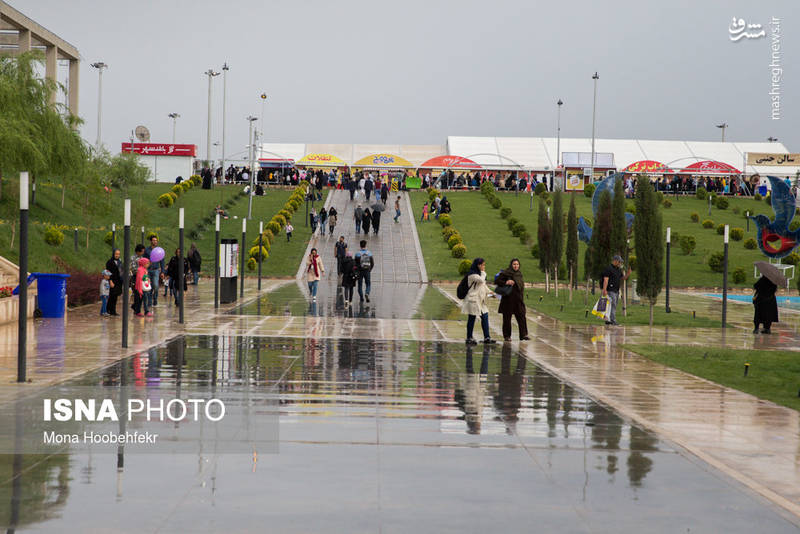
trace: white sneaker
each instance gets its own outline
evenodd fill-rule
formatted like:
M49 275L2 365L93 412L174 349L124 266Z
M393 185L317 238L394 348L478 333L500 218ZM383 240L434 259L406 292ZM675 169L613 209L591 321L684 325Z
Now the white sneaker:
M312 301L316 301L316 296L312 296Z

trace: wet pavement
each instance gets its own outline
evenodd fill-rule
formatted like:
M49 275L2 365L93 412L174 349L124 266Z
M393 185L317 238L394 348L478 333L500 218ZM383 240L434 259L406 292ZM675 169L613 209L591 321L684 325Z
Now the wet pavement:
M272 407L249 412L252 425L270 425L278 414L280 441L278 453L216 454L211 444L194 454L133 454L119 455L77 452L47 456L0 456L0 501L5 502L4 525L17 510L16 532L254 532L465 532L536 530L568 532L795 532L798 527L781 510L654 434L632 423L539 367L510 345L470 349L456 343L231 336L188 336L72 381L80 385L130 383L143 391L173 391L180 383L199 390L213 387L218 396L241 398L246 390L248 402L270 401Z

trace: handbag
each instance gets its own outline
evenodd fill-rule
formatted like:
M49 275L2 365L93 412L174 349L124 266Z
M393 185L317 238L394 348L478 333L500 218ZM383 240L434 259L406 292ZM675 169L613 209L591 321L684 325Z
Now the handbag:
M512 291L512 286L508 285L500 285L495 288L495 293L501 296L501 297L510 295Z

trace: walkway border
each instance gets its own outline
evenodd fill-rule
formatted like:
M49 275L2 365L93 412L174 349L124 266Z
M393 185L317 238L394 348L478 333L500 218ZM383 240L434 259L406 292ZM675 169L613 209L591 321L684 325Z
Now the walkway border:
M298 280L302 280L304 273L304 268L306 259L310 254L311 249L316 247L317 237L315 233L310 238L305 252L298 266L298 270L295 277ZM328 190L325 202L323 206L327 211L337 190L335 189Z
M410 192L406 191L404 193L408 215L410 219L411 225L419 266L421 278L421 283L425 284L429 283L427 272L424 259L422 252L417 230L416 225L416 218L415 218L410 199Z

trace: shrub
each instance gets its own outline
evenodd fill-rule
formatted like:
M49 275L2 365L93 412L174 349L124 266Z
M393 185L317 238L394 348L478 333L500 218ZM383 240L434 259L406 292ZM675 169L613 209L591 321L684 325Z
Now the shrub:
M721 196L717 198L716 197L715 204L718 209L724 210L728 208L729 206L729 202L727 198Z
M501 208L502 204L501 200L499 198L495 197L490 200L492 208L497 209Z
M172 191L171 191L166 194L172 198L173 202L177 201L179 195L175 193Z
M99 294L98 290L102 277L99 273L88 273L80 271L67 270L66 274L70 275L66 285L68 305L71 307L94 303L99 300Z
M656 197L658 204L663 203L663 202L665 198L664 193L661 191L657 191L656 193Z
M188 191L193 186L192 182L187 180L188 181L184 181L179 184L181 188L184 193Z
M724 254L721 252L716 252L710 255L708 260L708 264L712 271L722 273L724 266L723 264L724 260Z
M544 183L538 183L535 187L534 192L536 195L540 195L547 192L546 187Z
M454 246L451 251L452 256L456 258L463 258L466 254L467 249L465 245L461 244L457 244L459 245Z
M283 209L278 212L279 215L283 216L286 221L289 221L292 217L292 213L285 209Z
M695 194L697 199L701 200L705 200L707 196L707 192L706 188L701 186L696 189L696 193Z
M511 208L507 207L503 207L500 211L500 216L504 219L508 218L512 212Z
M543 195L542 198L545 198L545 202L547 206L551 206L552 204L552 199Z
M681 250L685 255L689 255L693 252L696 247L697 242L695 237L690 235L686 235L684 236L680 236L679 243Z
M169 194L163 194L158 197L157 202L158 206L166 208L172 206L174 202L173 196Z
M718 235L724 235L724 231L725 225L721 223L716 226L716 231Z
M732 212L737 215L740 213L740 208L737 206L736 206L732 208Z
M251 257L247 260L246 265L247 269L250 271L255 271L257 267L257 261L256 259Z
M43 239L47 244L55 247L60 246L63 242L65 237L63 232L56 227L52 225L48 225L45 227Z
M249 257L258 261L259 257L259 248L257 245L252 247L249 251ZM261 246L261 261L269 257L268 251L265 247Z
M635 271L637 266L637 259L635 255L631 254L628 257L628 265L627 265L630 269Z
M693 212L692 214L691 212L690 219L691 221L696 223L699 222L700 217L698 213L697 212Z
M453 235L458 233L458 231L452 226L445 226L442 231L443 239L446 241Z
M274 235L278 234L279 231L280 233L281 227L278 222L272 220L265 225L266 230L268 230Z
M433 188L429 188L428 190L429 202L433 202L436 197L438 196L439 192L439 190Z
M115 237L112 231L108 231L105 235L103 240L105 244L111 246L113 242Z
M704 220L703 220L702 224L703 228L709 229L714 228L714 223L712 220L708 219Z
M202 179L199 175L195 174L191 176L190 175L190 179L194 184L195 186L200 185L201 185L202 181Z
M754 196L754 200L757 201L761 201L762 198L760 194L758 193L757 192Z
M715 192L711 192L707 194L710 198L713 205L716 201L717 195Z
M632 202L628 203L626 205L625 211L628 213L634 214L634 216L636 212L636 208L634 203Z
M740 241L743 239L744 235L744 229L740 228L736 227L738 228L731 228L730 231L730 238L734 241Z
M283 215L277 214L273 216L272 221L273 221L277 222L280 226L282 228L287 225L286 224L287 220L286 219Z
M796 265L800 264L800 254L796 253L797 252L793 252L784 258L780 261L784 264L792 265L796 266Z
M145 237L146 242L148 242L148 244L153 237L159 238L158 234L156 232L150 231L149 233L148 231Z
M469 271L471 267L471 261L467 259L464 259L459 262L458 269L459 274L462 276L466 275Z
M743 284L746 280L746 273L744 268L740 267L734 270L733 270L731 274L732 282L736 284Z
M171 187L170 191L174 193L178 196L180 196L184 191L184 190L181 184L176 184Z
M768 192L764 198L765 202L769 204L770 202L771 204L771 192Z
M268 253L271 249L271 245L269 241L262 235L262 247L266 249ZM259 236L257 235L253 240L251 244L251 252L258 248Z
M516 223L512 228L512 235L515 237L519 237L523 232L527 232L525 226L521 223Z
M507 220L507 225L509 230L513 230L511 229L520 221L514 217L509 217Z
M448 214L442 214L444 215L440 215L439 219L438 219L441 226L443 227L452 225L452 220L450 215Z
M744 248L750 250L756 249L758 245L756 239L751 237L747 239L744 243Z
M672 202L668 199L664 199L662 203L665 208L671 208L672 206Z
M540 251L538 243L534 243L531 248L531 254L533 258L539 258L539 253Z
M447 243L449 248L452 249L457 245L462 243L463 241L460 235L461 234L455 233L448 238Z
M527 245L531 238L530 234L526 231L523 231L519 236L520 243L524 245Z
M596 186L592 183L590 183L585 186L584 191L584 195L588 198L592 198L593 195L596 188Z

